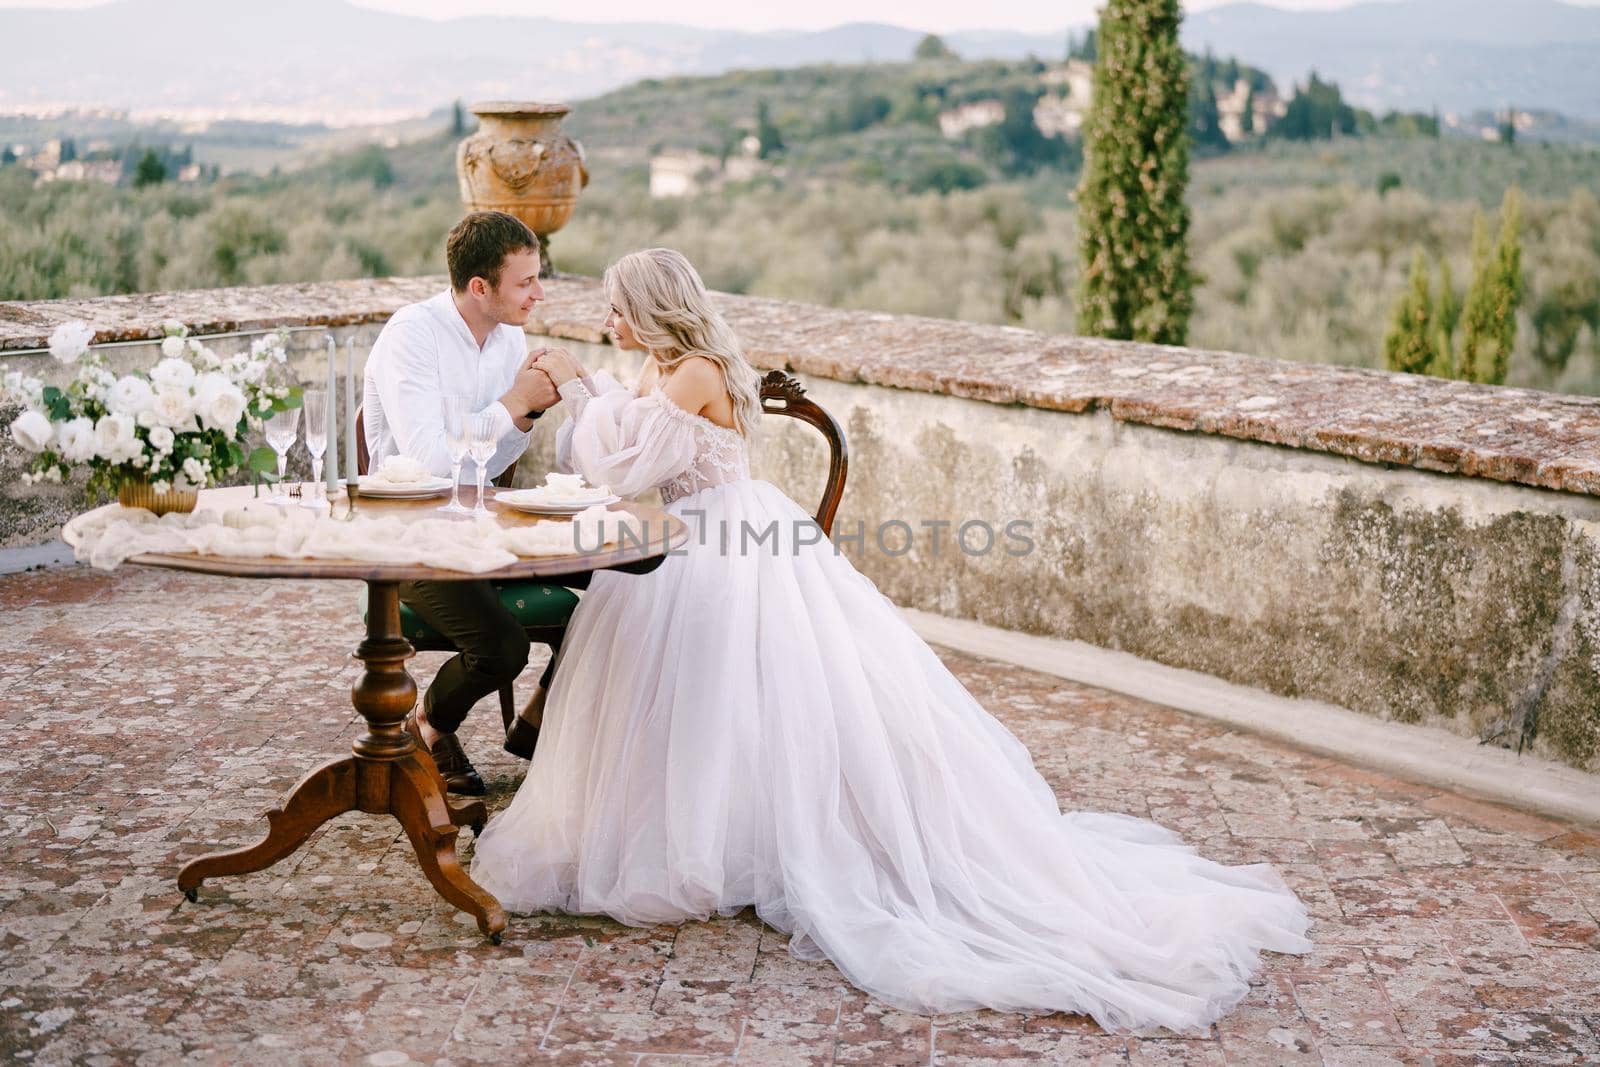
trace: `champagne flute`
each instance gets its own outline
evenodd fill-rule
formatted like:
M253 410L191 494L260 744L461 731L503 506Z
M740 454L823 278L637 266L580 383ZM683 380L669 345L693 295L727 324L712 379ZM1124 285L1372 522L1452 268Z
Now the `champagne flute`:
M471 416L465 398L445 397L443 401L443 419L447 452L452 464L452 494L448 504L440 506L437 510L454 514L466 514L472 511L459 501L459 486L462 466L469 449L468 432L468 421Z
M310 493L302 492L302 506L320 508L326 503L318 495L322 477L323 457L327 443L327 391L322 389L307 389L303 395L304 413L305 417L304 442L312 460L313 476Z
M285 482L287 456L297 438L300 408L289 408L275 413L266 421L264 430L266 441L276 454L278 479L274 486L272 503L281 507L288 506L287 486Z
M476 485L475 504L472 510L472 515L481 516L489 514L483 502L486 466L495 453L497 445L496 423L493 415L486 413L468 415L467 428L468 450L476 466Z

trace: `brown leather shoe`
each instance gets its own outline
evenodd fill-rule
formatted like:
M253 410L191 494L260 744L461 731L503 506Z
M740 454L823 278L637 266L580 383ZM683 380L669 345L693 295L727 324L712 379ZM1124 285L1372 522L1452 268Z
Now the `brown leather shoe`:
M530 761L533 757L539 736L546 691L541 685L520 714L513 717L507 728L504 746L506 752L523 759Z
M430 747L424 741L414 711L405 718L404 727L413 737L418 746L431 755L449 793L476 797L485 796L487 792L486 786L466 754L456 734L440 734L435 744Z

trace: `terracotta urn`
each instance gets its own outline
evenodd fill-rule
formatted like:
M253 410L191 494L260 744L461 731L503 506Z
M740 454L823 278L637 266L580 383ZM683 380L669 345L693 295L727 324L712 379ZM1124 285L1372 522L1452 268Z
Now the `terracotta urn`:
M470 109L480 120L480 128L460 143L456 158L462 201L468 210L500 210L520 218L541 240L541 275L549 275L548 236L566 224L589 177L581 144L560 130L561 119L571 110L563 104L497 101L472 105Z

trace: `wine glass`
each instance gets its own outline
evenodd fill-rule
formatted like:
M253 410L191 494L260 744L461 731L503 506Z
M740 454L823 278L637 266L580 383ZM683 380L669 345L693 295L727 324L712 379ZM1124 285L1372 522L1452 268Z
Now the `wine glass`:
M475 504L471 512L476 516L488 515L484 503L484 487L486 466L495 453L498 444L495 419L491 413L479 413L467 416L467 440L468 450L476 466L476 487Z
M267 419L264 430L266 441L276 454L278 479L274 486L272 503L281 507L288 505L287 487L285 480L287 457L297 437L300 411L297 407L277 412Z
M452 464L452 492L450 502L436 509L451 514L467 514L472 510L460 503L459 496L459 486L462 464L469 450L468 431L468 421L471 416L465 398L447 397L443 401L443 419L447 452Z
M319 491L316 487L320 485L322 477L323 457L327 443L327 411L328 393L322 389L308 389L302 394L305 417L304 442L312 460L313 476L311 492L302 492L302 506L321 508L326 501L319 499Z

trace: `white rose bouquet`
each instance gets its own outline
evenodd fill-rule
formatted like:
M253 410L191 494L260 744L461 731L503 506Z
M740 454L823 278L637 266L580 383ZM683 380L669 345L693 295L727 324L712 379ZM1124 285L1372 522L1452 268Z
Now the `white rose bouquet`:
M57 327L50 339L50 354L61 363L77 367L75 378L64 388L43 385L40 379L1 367L0 395L25 408L10 426L12 438L23 450L35 454L24 482L60 482L73 466L88 465L91 494L113 493L126 481L146 481L159 493L203 488L247 465L257 471L275 469L275 457L268 447L247 454L245 443L253 422L301 404L301 389L275 382L274 370L287 362L287 334L280 332L257 339L247 352L223 358L192 337L180 323L167 322L159 362L151 369L119 376L107 369L103 355L90 346L95 332L83 322L70 322Z

